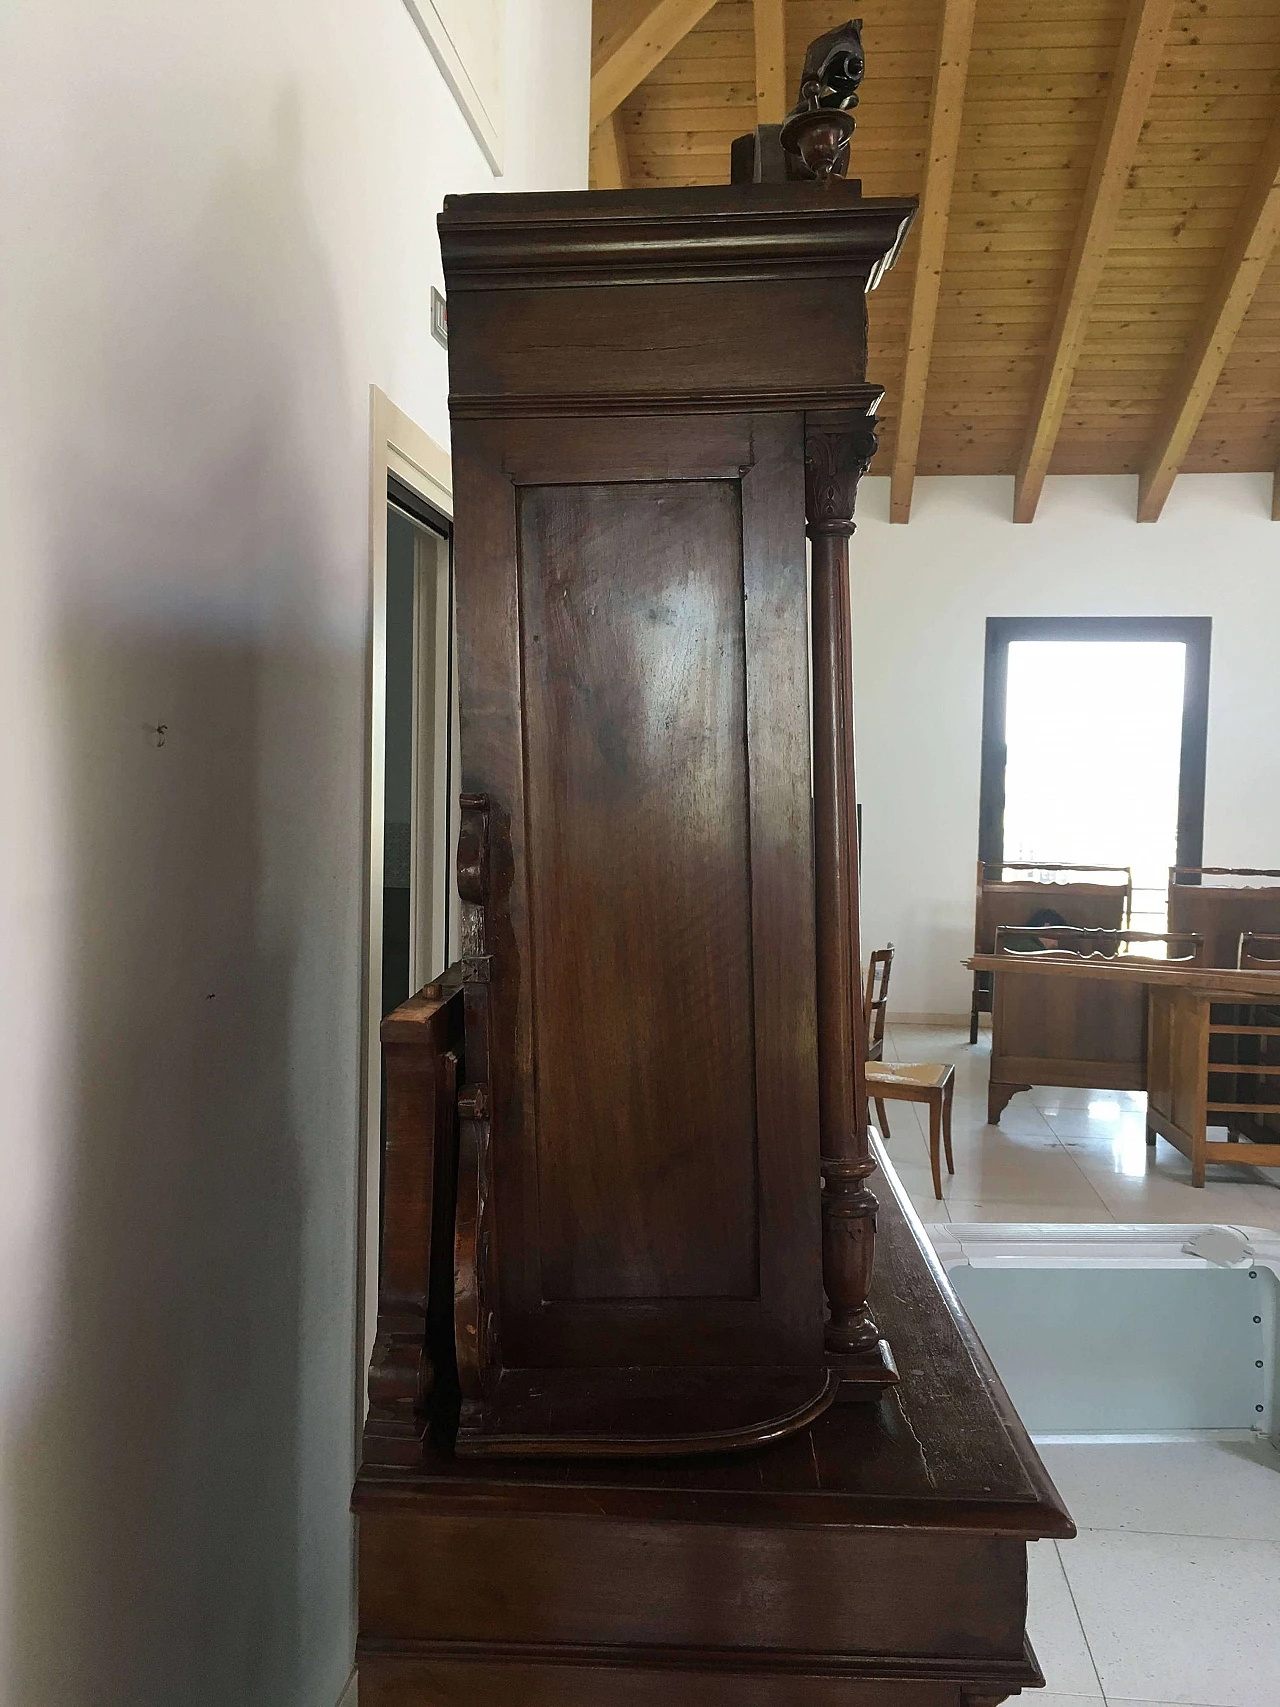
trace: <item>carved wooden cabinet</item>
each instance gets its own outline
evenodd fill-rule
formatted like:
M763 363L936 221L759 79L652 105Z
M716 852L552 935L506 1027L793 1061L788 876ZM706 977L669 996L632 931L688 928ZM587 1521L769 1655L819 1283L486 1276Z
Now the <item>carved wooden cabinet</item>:
M458 1251L459 1452L666 1452L753 1446L807 1423L836 1396L873 1395L897 1376L866 1305L874 1228L861 1079L847 551L858 477L872 457L878 388L865 382L866 291L895 256L914 204L861 198L858 184L834 183L450 199L439 224L449 293L463 807L462 880L466 1049L460 1189L468 1228ZM806 591L806 528L812 540L812 624Z
M903 1198L886 1194L878 1265L860 999L848 551L857 485L873 454L879 388L866 379L866 296L897 255L915 207L823 173L846 157L862 53L852 24L810 49L795 114L734 148L734 184L710 189L452 198L439 221L449 301L461 738L461 963L386 1020L388 1115L380 1308L360 1479L360 1694L374 1707L510 1702L515 1707L987 1707L1041 1678L1025 1638L1027 1540L1072 1528Z

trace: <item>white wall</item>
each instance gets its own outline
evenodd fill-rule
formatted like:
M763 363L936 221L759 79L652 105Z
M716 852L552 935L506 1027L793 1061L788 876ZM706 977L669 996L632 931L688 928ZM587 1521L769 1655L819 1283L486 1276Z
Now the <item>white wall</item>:
M1280 627L1280 526L1270 521L1270 476L1180 476L1158 524L1135 524L1136 481L1126 477L1050 478L1033 525L1011 523L1012 481L979 477L918 480L910 524L888 524L888 479L863 481L852 548L858 779L864 813L863 928L866 948L894 940L893 1005L898 1013L968 1013L970 981L960 962L972 949L986 617L1036 614L1209 616L1213 619L1204 852L1205 863L1280 866L1280 674L1274 650Z
M496 186L401 0L16 1L0 17L0 467L0 902L4 1055L0 1088L0 1701L16 1706L331 1707L347 1679L353 1637L349 1494L354 1455L356 1207L370 383L441 439L447 436L445 355L429 336L428 287L442 278L433 222L444 193ZM505 188L581 186L586 175L590 0L511 0Z

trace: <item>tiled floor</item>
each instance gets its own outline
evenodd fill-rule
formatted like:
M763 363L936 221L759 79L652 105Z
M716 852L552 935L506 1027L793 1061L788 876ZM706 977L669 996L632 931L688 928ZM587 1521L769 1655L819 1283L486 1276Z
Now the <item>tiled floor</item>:
M1029 1626L1048 1689L1022 1699L1051 1707L1273 1707L1280 1702L1280 1455L1262 1439L1223 1436L1161 1443L1043 1445L1041 1452L1080 1528L1074 1541L1031 1548ZM1125 1222L1221 1222L1280 1228L1280 1170L1211 1167L1205 1190L1191 1188L1187 1162L1162 1140L1148 1151L1141 1094L1041 1089L1015 1096L996 1128L985 1124L989 1037L970 1049L966 1033L902 1026L890 1028L885 1056L902 1061L953 1061L957 1076L954 1112L955 1178L944 1178L944 1201L935 1201L929 1172L924 1109L901 1103L889 1105L890 1154L924 1221Z
M1191 1187L1189 1163L1161 1138L1152 1151L1145 1144L1144 1093L1037 1088L1014 1096L996 1128L986 1124L989 1033L970 1048L966 1031L891 1025L886 1038L886 1058L906 1062L954 1061L957 1070L953 1118L956 1176L944 1180L944 1200L935 1201L929 1172L926 1110L917 1104L889 1103L889 1152L922 1220L933 1221L1165 1222L1222 1222L1280 1229L1280 1170L1211 1165L1205 1189Z
M1265 1707L1280 1701L1280 1455L1265 1441L1223 1438L1158 1444L1041 1446L1042 1455L1076 1519L1080 1533L1070 1543L1041 1542L1031 1548L1029 1628L1047 1684L1046 1692L1023 1698L1046 1707L1186 1707Z

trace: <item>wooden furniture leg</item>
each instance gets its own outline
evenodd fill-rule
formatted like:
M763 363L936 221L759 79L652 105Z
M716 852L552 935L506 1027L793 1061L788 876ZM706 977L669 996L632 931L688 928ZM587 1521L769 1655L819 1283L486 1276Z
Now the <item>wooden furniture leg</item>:
M973 976L969 1040L970 1045L976 1045L979 1033L980 995L979 985L980 975L976 973Z
M940 1147L943 1097L941 1092L935 1092L928 1097L930 1162L935 1195L935 1199L942 1200L942 1191L940 1169Z
M992 1125L998 1124L1001 1114L1013 1096L1019 1092L1032 1089L1030 1084L995 1081L990 1081L988 1089L988 1109L987 1122Z
M1203 1127L1193 1135L1193 1143L1191 1159L1192 1183L1194 1188L1203 1189L1206 1183L1206 1156L1205 1151L1206 1133Z
M954 1088L954 1077L947 1081L943 1094L943 1112L942 1117L943 1137L948 1174L953 1176L955 1171L952 1144L952 1112Z
M887 1141L891 1135L884 1102L882 1099L875 1099L874 1103L878 1124L883 1138Z

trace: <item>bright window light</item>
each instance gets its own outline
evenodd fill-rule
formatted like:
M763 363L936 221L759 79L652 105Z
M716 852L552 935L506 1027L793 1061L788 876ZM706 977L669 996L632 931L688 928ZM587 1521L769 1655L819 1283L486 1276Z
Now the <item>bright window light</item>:
M1186 644L1158 641L1015 641L1008 647L1004 853L1006 860L1130 866L1134 875L1133 929L1165 930L1168 867L1175 863Z

